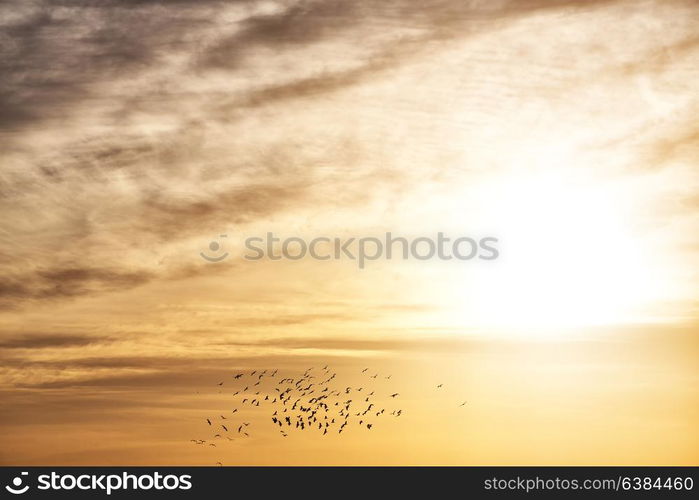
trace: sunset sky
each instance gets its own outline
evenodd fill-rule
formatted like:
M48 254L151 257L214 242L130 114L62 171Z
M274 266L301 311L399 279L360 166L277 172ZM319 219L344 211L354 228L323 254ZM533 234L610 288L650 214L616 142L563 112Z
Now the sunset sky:
M556 464L695 465L699 464L699 4L692 0L380 0L16 0L0 4L0 412L0 464L329 464L459 465ZM283 439L264 411L241 404L233 374L267 369L290 377L328 364L345 386L375 385L377 404L402 411L400 418L378 418L371 432L358 428L324 437L297 433ZM282 237L380 237L387 232L407 238L474 235L498 237L499 259L461 261L377 259L361 270L353 260L245 260L243 241L270 232ZM205 419L220 416L251 423L251 437L200 447L190 439L214 439ZM215 264L200 258L214 240L229 257ZM381 374L373 383L360 371Z

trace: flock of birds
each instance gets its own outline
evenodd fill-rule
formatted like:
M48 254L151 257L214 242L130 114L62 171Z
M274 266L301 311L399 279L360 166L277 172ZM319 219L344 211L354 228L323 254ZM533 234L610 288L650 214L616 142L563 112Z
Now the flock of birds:
M217 383L221 392L233 384L232 395L241 407L264 408L269 410L268 421L276 428L282 438L287 438L291 432L314 432L324 436L333 433L341 434L351 426L358 427L371 431L377 421L388 417L399 418L404 413L399 404L400 393L388 391L384 394L378 394L372 383L380 377L391 381L391 375L370 374L368 367L360 371L366 382L360 386L339 385L338 373L333 371L326 365L321 368L315 367L308 368L302 375L291 377L278 377L278 370L253 370L249 373L236 373L230 381L223 380ZM190 439L196 445L216 447L216 440L233 440L239 438L250 438L251 422L237 421L236 416L240 408L235 407L226 415L205 418L206 426L212 433L213 439ZM379 400L397 403L394 405L379 404ZM435 387L440 390L444 384L440 384ZM465 401L458 406L466 406Z

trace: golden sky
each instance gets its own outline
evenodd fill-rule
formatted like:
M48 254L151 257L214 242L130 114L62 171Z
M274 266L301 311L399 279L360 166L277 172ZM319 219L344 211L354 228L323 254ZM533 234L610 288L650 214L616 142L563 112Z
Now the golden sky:
M699 6L695 1L435 0L196 0L158 1L24 0L0 4L0 373L2 464L514 464L699 464L699 128ZM399 418L378 419L370 433L358 428L324 437L297 433L281 439L266 410L242 405L232 374L266 369L290 377L328 364L344 386L376 385L376 404L404 412ZM495 261L375 260L360 270L352 260L244 260L243 239L268 233L306 238L379 236L389 232L411 238L438 234L498 236L500 256ZM227 411L231 422L249 421L255 432L209 449L189 439L214 439L206 421ZM213 239L231 256L216 264L199 257ZM392 379L366 380L364 368Z

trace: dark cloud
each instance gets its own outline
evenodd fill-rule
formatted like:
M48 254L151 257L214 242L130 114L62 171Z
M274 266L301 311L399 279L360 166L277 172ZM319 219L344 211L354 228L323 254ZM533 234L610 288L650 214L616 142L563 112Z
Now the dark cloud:
M361 35L369 61L357 69L337 69L279 84L267 85L251 81L250 95L238 99L243 106L258 105L265 102L329 92L358 83L363 78L396 62L387 51L385 33L395 29L417 27L420 34L399 37L399 42L413 49L422 41L441 36L460 36L483 27L468 22L502 18L544 8L575 7L576 2L556 1L499 2L495 8L487 2L464 2L437 0L416 3L410 0L394 0L389 2L326 0L292 2L275 14L255 14L231 24L231 33L201 47L200 36L213 26L218 15L233 5L256 5L255 1L223 2L133 0L127 2L67 1L34 3L19 20L0 26L0 72L4 77L0 86L0 128L16 131L41 119L61 119L75 112L81 102L106 99L99 89L100 84L157 67L167 54L197 54L200 68L237 68L260 47L271 47L276 51L331 40L343 40L354 45L353 38ZM137 111L136 96L111 95L106 102L113 106L123 103L128 113ZM176 104L177 96L169 90L164 98ZM335 58L341 62L346 56L338 52ZM599 2L586 2L586 7ZM143 89L147 93L159 90Z
M183 0L172 2L149 0L111 1L63 1L59 2L42 2L25 7L23 16L0 27L0 72L4 77L0 86L0 103L4 111L0 116L0 127L10 131L20 129L38 120L65 117L80 102L104 98L98 90L99 84L157 66L162 58L172 53L198 55L199 66L206 68L236 68L260 47L270 47L277 51L334 39L350 40L368 30L369 35L364 41L371 52L383 52L381 34L396 28L416 27L429 33L417 36L438 37L446 33L463 35L473 28L463 24L474 20L497 19L543 8L575 7L575 2L555 0L499 3L495 8L487 2L428 1L396 0L387 2L331 0L289 2L279 13L253 15L231 24L232 35L224 35L201 50L199 38L202 32L213 25L218 15L233 6L256 5L254 1L223 2L219 1L198 2ZM328 73L326 86L310 80L306 85L330 92L343 75ZM401 37L409 44L415 37ZM356 82L356 73L347 83ZM112 101L126 98L113 96ZM599 2L586 2L586 7Z
M74 347L84 346L97 343L103 343L107 340L102 337L95 337L80 335L42 334L35 334L30 336L21 336L7 339L0 341L0 348L5 349L38 349L51 348Z
M200 59L198 63L206 67L231 68L239 65L243 56L261 45L278 47L284 45L305 44L320 40L330 35L334 36L341 30L356 22L359 2L349 2L341 0L328 0L324 1L302 1L279 13L251 16L237 26L235 34L218 42L208 49Z
M106 268L72 266L47 269L40 269L33 273L12 277L8 277L0 287L0 307L7 308L15 306L22 301L36 299L57 299L115 290L132 288L148 282L152 277L151 273L139 270L129 271Z
M198 266L180 266L176 269L154 268L144 261L144 268L133 269L113 259L99 262L100 249L107 245L114 249L114 239L121 235L125 251L145 249L149 246L178 241L206 230L217 232L231 224L242 224L268 217L291 206L309 202L309 184L304 173L290 164L283 175L292 177L286 182L280 182L280 178L263 182L252 181L237 187L215 190L216 186L202 182L199 190L183 193L158 188L160 184L157 164L149 171L139 171L141 162L168 154L168 146L154 146L144 143L127 144L118 141L83 145L62 159L45 163L39 171L42 181L50 184L89 185L95 181L110 182L110 170L126 170L140 190L127 200L113 198L105 202L117 205L121 217L114 219L106 211L103 224L95 225L79 205L70 209L71 234L62 235L60 244L49 260L44 252L34 258L26 257L27 266L20 266L16 255L31 255L21 249L23 236L29 240L29 253L37 240L44 241L43 250L48 250L53 234L13 233L13 239L8 241L7 251L0 252L0 259L7 267L5 278L0 284L0 308L9 309L33 300L52 300L133 288L155 279L176 279L212 271ZM261 173L267 168L274 171L276 163L257 167ZM64 255L62 264L49 263ZM18 184L7 187L17 191ZM47 206L49 213L55 208Z
M141 232L157 235L161 239L167 241L178 239L207 227L214 229L223 225L245 223L273 214L287 207L291 203L304 201L308 187L298 180L295 184L280 185L276 183L247 185L239 189L216 193L201 194L192 198L172 196L164 196L160 193L154 192L147 194L137 208L139 216L133 227Z
M265 366L278 368L312 362L313 357L301 357L291 360L283 356L249 356L233 354L221 357L209 356L168 357L162 356L121 356L82 358L44 361L14 360L14 366L26 369L49 369L68 370L72 369L95 370L94 373L56 380L41 380L21 383L16 387L30 389L100 388L125 389L158 392L166 388L199 387L217 382L237 368L252 366Z
M524 14L541 9L562 8L581 8L580 2L572 0L544 0L491 2L477 2L445 0L430 0L419 2L411 0L393 0L382 2L367 0L357 0L350 2L343 0L301 0L288 8L272 14L253 15L235 27L235 33L208 48L198 62L205 67L234 68L240 65L247 55L256 54L256 49L262 46L281 50L344 37L357 38L357 30L363 27L370 30L370 38L362 40L365 44L380 47L381 43L377 35L392 30L411 27L425 30L429 33L418 37L438 38L448 33L452 36L464 35L477 28L467 24L475 21L496 20ZM585 3L584 7L588 8L598 3L609 3L616 0L593 0ZM405 36L404 40L411 43L411 37Z
M3 109L0 120L0 129L17 130L37 120L62 117L71 112L74 105L82 101L101 97L94 87L101 82L107 82L112 78L144 69L155 63L162 53L176 48L191 30L209 21L193 15L196 9L202 10L202 2L178 2L170 8L163 2L44 2L25 6L26 14L17 21L0 25L0 73L4 75L0 85L0 105Z
M248 108L263 106L272 106L280 102L296 99L313 98L359 84L379 75L385 71L395 67L400 61L400 55L405 55L413 47L417 53L420 43L425 40L418 39L387 46L382 53L372 56L368 61L349 69L321 73L281 83L250 90L241 98L234 99L230 104L221 104L215 112L227 114L238 109L243 112Z

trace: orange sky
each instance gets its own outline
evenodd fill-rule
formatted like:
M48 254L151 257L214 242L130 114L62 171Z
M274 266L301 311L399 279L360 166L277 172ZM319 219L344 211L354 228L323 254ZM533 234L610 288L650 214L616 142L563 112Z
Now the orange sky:
M699 9L693 1L488 1L330 0L138 2L132 5L70 1L58 5L42 0L0 6L0 106L0 359L2 464L454 464L697 464L699 445L698 188ZM279 369L279 376L295 376L326 364L337 374L338 386L374 386L376 406L402 410L401 417L377 418L371 431L355 427L328 437L294 432L284 439L270 420L272 409L243 406L232 373ZM375 260L361 270L352 260L245 261L243 241L248 236L355 237L390 233L403 236L496 235L501 256L495 261ZM250 421L251 438L215 439L206 421L226 412L234 422ZM214 239L230 257L209 264L200 255ZM392 378L366 380L365 368ZM198 446L189 439L211 439L217 447Z

